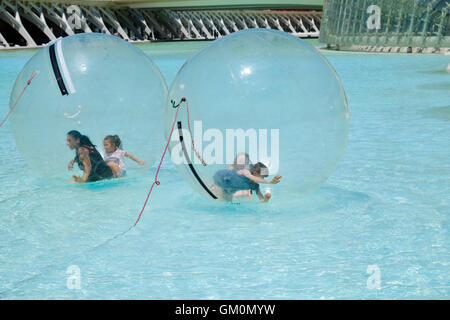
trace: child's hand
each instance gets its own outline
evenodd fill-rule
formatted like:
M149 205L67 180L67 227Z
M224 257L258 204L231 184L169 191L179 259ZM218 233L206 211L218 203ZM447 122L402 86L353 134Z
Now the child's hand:
M145 164L145 162L140 160L138 163L139 165L144 166Z
M283 176L278 175L276 176L271 180L270 184L278 184L280 181L282 177Z
M79 183L84 183L85 181L80 177L75 175L71 176L74 178L74 182Z
M265 198L260 201L264 202L268 202L271 198L271 193L267 192L264 197Z

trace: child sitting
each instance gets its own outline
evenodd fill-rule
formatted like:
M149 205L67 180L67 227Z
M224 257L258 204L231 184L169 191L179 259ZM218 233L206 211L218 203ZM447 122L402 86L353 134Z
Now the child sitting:
M137 158L133 155L127 152L122 149L122 144L120 139L117 135L111 136L113 135L109 135L104 138L104 143L103 141L105 151L104 160L107 164L112 170L115 177L118 178L126 175L126 170L124 161L124 157L129 157L140 165L144 165L145 163Z

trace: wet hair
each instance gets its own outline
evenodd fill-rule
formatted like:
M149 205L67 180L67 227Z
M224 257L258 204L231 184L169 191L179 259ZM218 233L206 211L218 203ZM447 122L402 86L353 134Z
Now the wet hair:
M121 149L122 147L122 143L118 135L109 135L104 138L104 142L106 140L108 141L118 149Z
M252 174L255 173L259 175L264 178L268 176L268 170L266 166L262 163L261 162L257 162L256 164L250 166L250 170Z
M75 130L71 130L66 134L71 136L75 139L79 139L80 141L80 146L90 146L95 147L95 146L90 140L87 136L81 134L79 131Z

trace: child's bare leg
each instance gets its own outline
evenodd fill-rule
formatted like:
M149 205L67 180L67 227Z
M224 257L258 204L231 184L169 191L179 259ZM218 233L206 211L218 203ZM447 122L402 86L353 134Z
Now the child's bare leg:
M115 178L120 178L121 176L121 172L120 168L116 163L112 162L107 162L107 164L111 169Z
M222 201L230 201L227 196L223 189L218 186L214 184L210 185L210 188L213 193L217 198L217 200Z
M252 194L250 190L238 190L240 191L236 191L233 195L233 200L240 197L246 197L249 199L247 200L252 200Z
M233 197L247 196L248 194L247 190L239 190L235 192L234 191Z

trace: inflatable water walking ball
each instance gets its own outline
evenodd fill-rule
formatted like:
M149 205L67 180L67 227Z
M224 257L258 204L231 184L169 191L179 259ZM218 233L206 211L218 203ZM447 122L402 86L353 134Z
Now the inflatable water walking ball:
M76 130L89 137L99 151L103 152L103 138L108 135L118 135L122 141L124 150L136 156L151 166L160 153L163 142L161 118L167 97L167 86L158 68L146 54L125 41L109 35L91 33L71 36L57 40L39 51L31 58L19 74L11 93L10 108L16 102L31 75L36 75L21 97L11 116L11 124L17 146L26 162L37 172L45 177L69 179L73 173L68 171L67 164L75 155L66 145L66 133L71 130ZM128 175L141 175L144 171L133 161L127 162Z
M268 174L267 181L277 174L282 176L280 184L260 184L261 193L270 192L274 198L289 200L307 194L320 186L334 170L345 149L348 137L349 111L343 87L336 73L325 58L314 48L302 40L284 32L264 29L248 29L220 38L204 48L186 62L178 73L169 91L169 99L174 103L167 103L165 111L165 134L168 139L178 103L184 96L188 103L181 102L174 132L169 147L172 160L182 177L196 190L207 198L223 200L251 199L245 192L239 197L229 197L231 193L246 183L224 173L224 169L251 168L250 164L261 162L266 167L259 174ZM253 202L257 196L254 191L252 197ZM228 196L223 198L224 187L226 192Z

